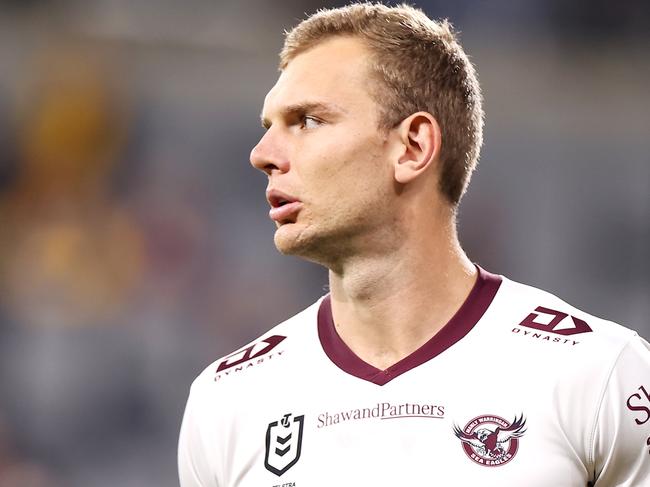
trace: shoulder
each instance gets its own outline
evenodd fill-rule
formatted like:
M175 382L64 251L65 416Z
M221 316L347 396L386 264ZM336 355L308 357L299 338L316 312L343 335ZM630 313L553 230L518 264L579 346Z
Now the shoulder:
M545 393L553 405L552 410L556 420L577 451L583 452L585 461L598 473L608 458L612 458L614 450L624 453L616 458L630 458L642 451L639 446L647 442L639 423L650 423L650 398L647 379L650 375L650 345L632 329L583 311L555 295L546 291L504 278L490 309L490 317L486 331L490 337L497 334L511 357L511 362L517 365L513 374L523 383L531 383ZM618 481L604 481L605 485L641 485ZM609 474L626 469L609 468Z
M206 367L196 378L192 385L192 391L195 395L201 391L216 390L220 394L232 387L240 388L245 385L255 387L257 383L262 383L283 369L290 368L298 355L303 355L314 346L314 339L317 335L316 325L318 309L323 298L319 298L316 302L300 312L270 329L262 335L253 340L242 347L216 360Z
M500 293L495 300L495 307L505 314L512 315L512 334L524 334L534 339L556 338L555 344L567 340L573 350L586 349L591 353L600 352L616 356L631 342L640 339L634 330L615 322L594 315L579 308L550 292L503 277Z
M558 394L598 401L612 374L624 366L623 356L634 354L645 360L650 356L643 340L634 330L584 311L552 293L527 285L503 278L500 288L485 316L486 320L480 337L502 350L506 350L513 363L517 364L519 372L549 383Z
M501 330L508 333L522 356L530 360L553 362L547 369L557 368L563 375L572 376L575 370L578 377L586 372L600 372L599 377L607 382L616 369L629 368L628 361L636 365L645 364L645 370L650 373L650 345L631 328L586 312L572 305L556 295L532 286L519 283L504 277L500 289L491 306L490 332L494 331L495 327L506 324Z

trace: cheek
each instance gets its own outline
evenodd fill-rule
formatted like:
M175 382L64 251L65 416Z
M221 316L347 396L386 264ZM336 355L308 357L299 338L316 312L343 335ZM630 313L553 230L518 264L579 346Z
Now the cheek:
M302 144L295 147L296 160L295 168L305 196L313 202L324 202L329 206L336 202L349 202L353 206L366 206L372 201L376 201L378 197L383 198L392 186L390 171L391 167L387 160L382 144L367 134L347 134L323 131L323 134L314 134Z
M367 143L357 147L348 154L347 163L341 170L349 181L355 193L368 193L368 195L379 192L383 192L390 186L391 182L390 166L383 151L369 140Z
M309 167L305 168L324 180L347 180L354 184L361 183L379 175L378 173L385 173L384 155L381 148L373 138L359 134L354 135L333 133L317 143L317 150L311 149L307 151L313 154L312 159L316 162Z

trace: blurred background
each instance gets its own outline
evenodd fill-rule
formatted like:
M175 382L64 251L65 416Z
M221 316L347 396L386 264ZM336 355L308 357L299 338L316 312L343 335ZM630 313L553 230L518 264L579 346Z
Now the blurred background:
M277 55L286 29L317 8L343 4L329 1L111 0L1 0L0 5L0 487L175 486L176 481L176 439L190 382L204 367L316 300L323 293L327 274L319 267L278 255L272 244L273 228L264 197L265 177L249 167L248 154L262 133L258 119L264 95L276 80ZM650 5L647 1L481 0L419 1L414 2L433 18L448 17L461 32L463 44L477 67L485 95L486 131L481 163L463 203L460 218L462 240L471 257L489 270L553 291L578 307L623 323L650 337Z

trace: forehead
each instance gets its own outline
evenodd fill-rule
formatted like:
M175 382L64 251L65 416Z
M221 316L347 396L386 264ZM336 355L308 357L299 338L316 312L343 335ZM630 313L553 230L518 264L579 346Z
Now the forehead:
M295 57L282 72L277 82L267 95L264 102L263 115L269 116L287 106L311 102L330 103L351 110L368 108L368 103L372 103L368 90L369 81L368 72L369 51L360 40L350 37L337 37L322 42Z

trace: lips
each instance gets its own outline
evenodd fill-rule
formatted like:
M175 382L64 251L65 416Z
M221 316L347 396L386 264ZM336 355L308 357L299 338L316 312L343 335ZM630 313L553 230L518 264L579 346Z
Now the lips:
M278 223L290 223L295 222L295 217L302 207L302 202L298 199L288 194L275 189L269 189L266 193L267 200L271 206L269 213L269 217Z

